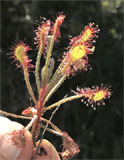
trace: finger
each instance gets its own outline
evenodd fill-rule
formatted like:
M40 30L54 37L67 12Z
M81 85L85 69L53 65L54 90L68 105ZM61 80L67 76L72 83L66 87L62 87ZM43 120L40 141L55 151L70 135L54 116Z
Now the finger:
M39 147L38 153L36 157L36 160L60 160L59 154L58 153L55 148L48 140L44 139L43 139L41 144L40 145L40 149ZM36 149L33 153L33 157L35 155L36 151ZM37 147L39 143L39 140L36 144Z
M32 155L33 145L31 133L29 131L25 130L24 126L16 122L12 121L11 122L8 118L2 117L0 117L0 123L1 121L0 128L0 160L8 160L13 159L11 160L31 159Z

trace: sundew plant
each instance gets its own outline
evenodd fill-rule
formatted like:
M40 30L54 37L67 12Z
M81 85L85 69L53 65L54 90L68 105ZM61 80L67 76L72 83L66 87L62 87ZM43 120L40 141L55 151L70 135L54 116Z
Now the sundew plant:
M35 39L36 49L38 50L35 67L31 62L33 60L28 58L28 53L30 53L31 47L24 42L26 41L18 41L18 43L12 47L12 52L8 53L15 63L16 62L17 67L23 69L24 77L28 91L32 100L33 105L22 111L22 116L16 115L2 111L0 112L2 113L9 116L9 115L14 117L27 119L31 120L25 128L31 131L33 141L34 145L34 148L36 148L36 141L40 133L40 129L43 128L44 130L41 137L39 144L42 142L43 136L46 131L50 132L58 136L62 137L62 144L63 148L61 154L60 152L61 157L65 160L69 159L79 153L79 147L74 141L67 133L60 130L56 125L51 122L51 120L56 111L62 104L72 100L75 100L80 98L82 102L84 102L86 106L91 106L94 110L99 105L105 105L105 99L109 99L111 95L111 91L110 87L105 86L102 84L99 86L94 86L91 88L87 87L83 88L79 88L77 87L75 91L72 91L74 95L70 97L65 97L57 102L48 106L47 107L47 102L50 98L62 84L66 79L70 77L75 76L77 72L86 71L89 69L88 57L95 52L95 41L100 31L99 27L94 23L90 23L85 26L83 31L76 37L70 39L70 43L66 50L62 55L58 68L54 71L55 60L53 54L53 48L55 43L59 43L61 37L60 28L66 16L60 13L54 22L50 20L46 20L45 18L41 18L41 22L35 31L36 36ZM36 82L37 94L35 95L32 87L30 81L30 72L33 71ZM53 111L49 120L43 118L44 114L49 110L53 110ZM43 65L43 68L41 68L41 64L44 58L45 62ZM33 156L35 157L38 152Z

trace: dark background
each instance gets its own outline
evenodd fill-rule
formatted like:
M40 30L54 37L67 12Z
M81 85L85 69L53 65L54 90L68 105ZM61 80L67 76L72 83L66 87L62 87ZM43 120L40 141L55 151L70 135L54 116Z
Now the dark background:
M54 20L58 12L62 12L67 16L61 28L61 36L62 34L61 42L55 46L53 56L56 59L60 59L62 55L69 43L69 35L77 36L89 22L94 22L99 25L100 31L96 44L96 49L93 55L89 55L89 63L91 64L92 70L85 72L78 73L76 76L66 80L64 84L59 89L52 97L49 101L49 105L63 98L68 93L71 97L72 93L71 90L75 90L77 86L82 87L90 87L93 85L99 85L103 83L108 86L111 85L113 94L109 101L106 101L106 106L98 106L95 112L91 107L87 107L79 100L77 100L63 104L57 112L52 121L54 123L62 130L67 132L80 146L80 153L73 159L122 159L123 145L123 67L123 52L122 48L123 34L123 26L122 1L119 0L113 1L39 1L25 1L17 0L13 1L1 1L1 46L0 50L1 54L1 108L2 110L17 114L21 114L22 109L23 110L31 104L23 77L23 73L20 69L16 69L16 64L11 64L12 60L7 55L12 45L19 39L23 40L27 38L27 42L34 50L30 52L30 58L33 58L33 64L35 61L37 51L34 44L34 29L36 29L37 24L36 20L40 21L40 17L45 17L48 19ZM59 152L61 149L61 139L52 134L46 133L45 138L49 139L56 147ZM35 80L31 72L30 77L33 88L36 92ZM29 122L25 120L13 119L25 125ZM47 118L51 115L48 113L44 116Z

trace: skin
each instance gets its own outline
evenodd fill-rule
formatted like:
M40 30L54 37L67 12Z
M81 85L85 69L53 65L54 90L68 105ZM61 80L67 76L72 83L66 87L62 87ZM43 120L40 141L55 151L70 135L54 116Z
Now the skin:
M2 117L0 116L0 153L0 160L9 160L11 159L16 160L20 160L24 159L25 160L32 160L32 158L36 151L35 151L32 140L32 136L30 132L26 130L25 130L24 126L16 122L12 121L11 122L8 118ZM41 145L40 143L40 148L38 152L39 153L36 158L36 160L60 160L59 154L58 153L52 144L48 141L44 139L43 138ZM17 139L19 143L15 145L14 143L13 145L13 137L19 136L18 135L18 131L22 131L24 134L23 139L26 140L22 143L21 143L19 138L19 142ZM24 145L20 146L20 143L23 144ZM35 144L38 145L38 142Z
M59 154L58 153L55 148L48 140L44 139L43 138L41 145L40 143L40 148L38 152L39 153L36 158L36 160L60 160ZM36 147L38 145L39 141L36 143ZM36 151L34 149L33 155L34 155Z

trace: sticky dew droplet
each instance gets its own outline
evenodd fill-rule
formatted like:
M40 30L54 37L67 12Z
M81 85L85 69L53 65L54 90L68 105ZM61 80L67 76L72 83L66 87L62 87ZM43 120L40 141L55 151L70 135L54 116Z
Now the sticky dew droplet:
M93 110L96 110L96 107L94 107Z

